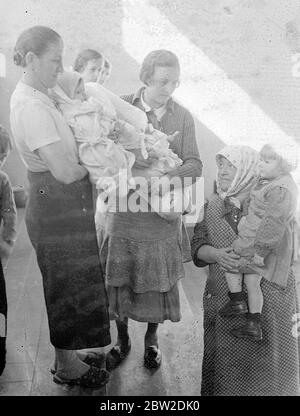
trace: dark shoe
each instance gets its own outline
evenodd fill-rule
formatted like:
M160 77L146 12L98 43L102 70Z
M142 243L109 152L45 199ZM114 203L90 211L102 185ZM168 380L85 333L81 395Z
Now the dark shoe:
M151 346L150 346L145 349L144 360L144 366L149 369L155 369L159 368L161 364L162 356L161 352L157 346L153 345Z
M122 361L126 358L129 353L131 349L131 343L129 339L126 348L121 348L121 346L120 345L116 345L107 353L106 358L106 367L107 371L111 371L121 364Z
M240 338L248 339L257 342L263 340L261 325L259 322L248 320L245 325L239 328L232 329L231 332L235 337Z
M224 307L222 307L219 311L219 315L224 318L228 318L241 315L246 313L248 312L248 308L246 303L244 300L238 301L233 300L229 300Z
M87 372L79 378L73 379L66 379L61 377L56 374L53 377L53 381L58 384L66 384L72 386L77 385L81 387L90 388L99 388L105 386L109 380L109 374L106 370L94 367L91 366Z
M4 337L0 337L0 376L1 376L4 370L6 363L6 338Z
M105 355L104 353L88 352L87 355L82 361L90 366L97 367L95 368L105 369ZM52 374L55 374L57 370L53 367L49 369Z

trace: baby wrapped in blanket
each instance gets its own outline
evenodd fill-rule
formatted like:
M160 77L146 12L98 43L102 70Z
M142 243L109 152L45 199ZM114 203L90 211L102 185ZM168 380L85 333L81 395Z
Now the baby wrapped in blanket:
M85 85L79 73L66 71L59 76L57 86L53 88L52 93L53 97L73 131L78 144L79 156L82 165L86 167L89 172L91 182L95 184L100 191L101 200L97 200L97 209L103 211L109 209L111 196L117 190L120 197L126 196L129 190L136 188L132 170L135 159L134 151L139 149L146 160L149 152L157 157L147 169L143 170L139 169L137 174L144 176L148 181L153 177L158 177L181 165L182 161L169 147L169 142L173 137L156 130L150 125L144 112L126 102L97 83L89 83ZM188 204L188 197L180 189L161 196L151 197L151 204L159 215L167 219L176 218L181 212L174 212L174 201L179 200L184 201L182 212ZM139 192L143 197L149 199L144 190ZM159 206L163 206L165 211L157 210ZM126 174L126 181L122 180L123 175ZM102 203L106 197L106 204ZM161 198L160 202L154 199Z

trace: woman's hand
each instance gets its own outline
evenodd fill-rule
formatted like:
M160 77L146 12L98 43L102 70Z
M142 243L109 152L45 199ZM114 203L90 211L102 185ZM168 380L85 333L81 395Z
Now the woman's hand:
M155 159L158 159L156 158L154 153L150 151L149 153L149 157L146 159L145 160L142 154L141 149L132 149L131 152L135 154L136 159L134 164L133 167L137 169L144 169L149 168Z
M227 247L225 248L215 249L216 251L215 258L216 256L216 261L221 267L223 269L228 271L236 268L237 267L240 256L235 253L231 247Z

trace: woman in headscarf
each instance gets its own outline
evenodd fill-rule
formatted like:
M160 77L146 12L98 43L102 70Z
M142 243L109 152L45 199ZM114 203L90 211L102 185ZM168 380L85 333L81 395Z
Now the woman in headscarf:
M299 364L300 350L297 331L299 312L294 275L290 269L287 287L283 289L271 282L263 279L261 286L264 298L262 326L265 336L261 343L253 343L231 336L231 330L239 324L243 323L243 315L229 320L221 317L218 312L227 302L228 290L225 278L225 271L236 266L238 258L233 252L230 246L237 237L237 225L242 216L244 203L255 180L258 154L247 146L227 146L217 154L218 171L217 180L217 193L213 195L205 206L203 219L196 225L192 242L192 254L195 265L199 267L209 266L209 273L203 298L204 318L204 353L202 371L202 387L201 394L214 396L299 395Z

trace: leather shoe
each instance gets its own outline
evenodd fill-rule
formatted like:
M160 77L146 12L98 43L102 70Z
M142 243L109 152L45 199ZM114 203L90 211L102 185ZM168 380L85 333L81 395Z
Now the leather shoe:
M91 351L87 353L87 354L82 361L90 366L96 367L101 369L102 368L106 369L105 368L105 361L106 357L104 353L98 353ZM53 366L54 367L50 368L50 371L53 375L56 374L57 369Z
M108 383L109 379L109 372L103 369L98 368L90 366L89 370L80 377L73 379L68 379L58 376L56 372L53 377L53 381L58 384L67 384L71 386L77 385L81 387L90 388L99 388L104 386Z
M238 338L242 338L251 340L257 342L263 340L261 325L259 322L248 320L244 326L237 328L231 330L232 335L233 335Z
M219 315L224 318L229 318L234 316L238 316L244 314L248 312L248 308L246 302L243 300L239 301L229 300L224 307L222 307L219 311Z

